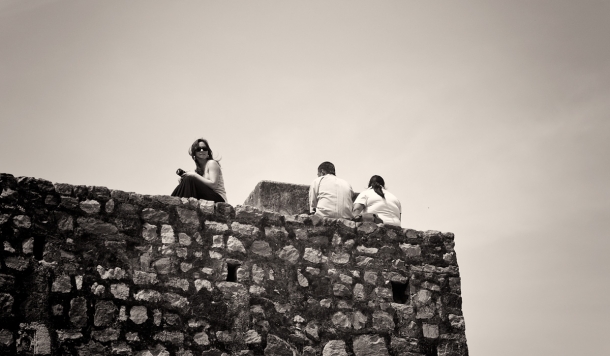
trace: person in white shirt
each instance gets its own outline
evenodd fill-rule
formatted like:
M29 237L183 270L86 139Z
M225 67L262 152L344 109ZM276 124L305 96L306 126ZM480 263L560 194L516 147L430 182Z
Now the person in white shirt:
M352 219L352 214L353 202L353 191L351 185L346 181L335 176L335 166L330 162L323 162L318 168L318 177L312 183L309 190L310 213L323 217Z
M399 200L391 193L385 189L385 183L382 177L375 175L370 179L367 189L359 194L354 203L353 214L357 217L362 213L368 213L375 214L386 224L401 226L401 205Z

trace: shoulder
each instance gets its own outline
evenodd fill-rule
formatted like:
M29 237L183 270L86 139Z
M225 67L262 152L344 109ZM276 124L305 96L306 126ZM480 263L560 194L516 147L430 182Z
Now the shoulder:
M206 163L206 167L209 168L216 168L220 169L220 167L219 163L215 160L210 160Z

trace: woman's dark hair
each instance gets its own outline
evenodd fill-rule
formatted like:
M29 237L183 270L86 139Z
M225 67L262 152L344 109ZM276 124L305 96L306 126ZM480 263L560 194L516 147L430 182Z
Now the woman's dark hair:
M375 192L383 198L385 199L384 192L383 194L382 188L386 189L385 188L385 183L382 177L377 175L375 175L370 178L369 182L368 187L372 187Z
M199 163L195 158L195 150L199 147L199 143L201 142L205 143L206 147L208 148L208 152L209 160L214 160L218 162L220 160L215 160L213 157L213 152L207 140L203 138L197 138L199 139L195 140L191 146L188 151L189 155L193 158L197 166L196 171L198 174L203 175L204 171L203 168L205 167L200 167Z

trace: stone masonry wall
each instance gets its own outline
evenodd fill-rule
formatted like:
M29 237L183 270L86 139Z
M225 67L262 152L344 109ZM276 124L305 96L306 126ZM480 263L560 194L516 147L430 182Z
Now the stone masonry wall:
M286 216L248 206L235 206L201 200L135 194L101 187L54 184L46 180L0 174L0 355L207 355L356 355L456 356L468 354L461 306L460 281L452 233L424 232L387 226L302 215Z

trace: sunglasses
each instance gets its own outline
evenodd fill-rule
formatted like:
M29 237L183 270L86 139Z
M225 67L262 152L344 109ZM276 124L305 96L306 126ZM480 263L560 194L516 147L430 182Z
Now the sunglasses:
M196 147L198 148L194 149L194 152L208 152L209 150L209 148L207 147Z

